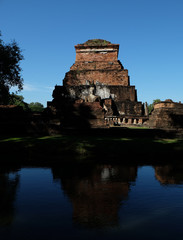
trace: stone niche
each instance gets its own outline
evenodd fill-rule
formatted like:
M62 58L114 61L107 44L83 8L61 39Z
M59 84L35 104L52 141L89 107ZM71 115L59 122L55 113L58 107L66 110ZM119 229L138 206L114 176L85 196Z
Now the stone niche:
M61 123L60 125L64 127L85 127L83 126L92 127L106 127L106 118L111 117L118 117L118 124L126 122L123 118L141 118L141 121L134 121L141 123L143 118L148 118L144 114L144 105L140 102L137 101L137 94L135 86L130 86L130 83L128 74L128 70L123 67L122 63L118 60L119 44L113 44L108 41L99 39L94 39L75 46L76 54L76 58L75 62L71 67L69 72L67 72L63 81L63 86L55 86L53 93L53 98L52 102L48 102L48 108L53 111Z

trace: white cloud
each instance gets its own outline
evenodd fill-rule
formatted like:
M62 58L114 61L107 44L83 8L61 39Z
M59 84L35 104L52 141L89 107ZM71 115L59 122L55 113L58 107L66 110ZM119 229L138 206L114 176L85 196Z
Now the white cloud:
M37 88L36 88L30 84L27 84L27 83L23 85L23 90L26 91L36 91L39 89Z
M18 91L18 88L17 87L13 87L11 88L11 92L16 92L18 94L20 94L24 96L25 95L30 94L35 97L37 96L35 95L39 96L43 94L50 94L48 95L52 96L52 93L54 89L54 87L46 86L41 86L35 85L37 86L28 83L24 83L23 88L24 89L20 92L18 92L16 91Z

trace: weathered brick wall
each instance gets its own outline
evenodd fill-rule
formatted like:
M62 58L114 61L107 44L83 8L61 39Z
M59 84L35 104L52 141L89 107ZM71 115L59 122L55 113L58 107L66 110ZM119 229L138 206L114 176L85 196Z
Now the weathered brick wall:
M70 70L75 70L79 71L86 70L122 70L123 68L123 67L120 61L105 61L101 62L95 61L85 61L81 62L76 62L71 66Z
M98 82L107 85L114 85L129 86L129 83L128 70L119 70L115 71L111 70L107 71L107 70L96 70L91 71L85 70L83 71L71 71L67 73L64 80L63 79L63 84L69 85L72 86L82 85L86 85L88 80L92 84L94 83L95 84Z
M76 61L82 61L80 62L91 61L100 61L105 62L103 61L107 62L110 61L114 62L112 61L117 61L117 59L118 53L114 51L114 53L112 50L111 52L76 52ZM103 50L105 51L105 49Z
M110 44L106 46L94 46L80 45L80 44L75 46L76 50L76 61L70 69L71 70L67 73L63 82L64 85L76 86L77 85L86 85L87 81L95 84L99 82L106 85L114 85L129 86L129 81L128 70L124 69L120 61L118 61L118 56L119 44Z
M119 101L115 103L116 105L116 107L120 115L132 116L136 117L134 116L143 116L144 112L144 108L142 103L140 102L123 101Z
M103 85L99 84L101 85L95 85L95 90L94 94L102 99L112 98L115 101L130 101L135 102L137 101L136 92L135 86L121 86L115 85L117 86L112 85L106 86L108 85ZM59 86L55 86L55 88L53 92L53 96L55 101L59 101L59 104L62 105L66 99L67 95L69 98L76 99L85 99L84 96L88 96L89 92L90 85L79 85L77 86L65 86L67 87Z
M113 96L114 101L126 101L126 100L134 102L135 101L137 101L136 92L135 86L108 86L108 89L109 87L111 93Z
M154 109L149 117L149 121L148 123L150 127L157 128L167 128L171 129L178 128L183 128L183 104L169 101L164 101L166 102L161 102L154 105Z
M76 103L73 105L75 109L76 112L80 112L80 113L82 112L82 116L85 116L87 118L97 119L104 118L104 114L102 110L102 107L99 102L85 102L83 103ZM81 111L83 110L83 112Z
M157 103L154 105L154 109L163 109L165 108L170 109L174 109L175 112L176 110L183 113L183 104L175 102L171 102L165 101L163 102Z
M61 123L61 127L68 128L66 127L75 128L81 128L100 127L104 127L104 112L99 102L91 102L93 103L85 102L77 102L77 101L74 103L68 103L60 107L59 110L57 107L56 117L61 120L60 121Z
M117 61L118 55L119 45L117 44L110 44L106 46L101 47L99 46L95 46L81 45L79 44L75 46L76 52L76 61L84 61L82 62L89 61Z

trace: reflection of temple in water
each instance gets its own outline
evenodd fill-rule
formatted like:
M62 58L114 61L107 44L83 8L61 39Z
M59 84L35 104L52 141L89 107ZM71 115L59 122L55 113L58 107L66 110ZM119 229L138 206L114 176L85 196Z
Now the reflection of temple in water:
M3 226L11 224L13 220L14 214L14 209L13 202L14 204L17 188L19 181L19 176L16 171L11 172L7 170L5 172L1 167L0 174L0 226Z
M182 184L183 182L183 173L182 175L183 169L183 165L178 164L176 165L170 165L160 166L154 167L155 171L155 176L158 181L162 184Z
M73 208L73 220L76 224L80 224L89 227L98 227L113 226L118 225L118 212L122 201L128 197L128 193L130 189L130 182L135 181L137 173L137 167L113 167L110 165L104 165L102 166L98 166L91 170L90 174L87 173L83 175L82 171L77 172L77 170L73 173L68 178L64 178L62 170L53 169L53 175L55 179L61 178L62 187L65 192L71 200Z

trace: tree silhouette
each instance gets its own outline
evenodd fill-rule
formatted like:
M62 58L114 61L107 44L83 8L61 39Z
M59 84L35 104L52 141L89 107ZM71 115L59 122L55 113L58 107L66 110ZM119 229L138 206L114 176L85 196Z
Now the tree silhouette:
M22 90L23 88L23 78L22 78L20 73L21 73L20 61L23 60L23 56L20 49L15 41L12 42L7 44L4 43L1 38L1 31L0 33L0 104L6 104L9 92L9 89L14 86L18 86L18 90Z

